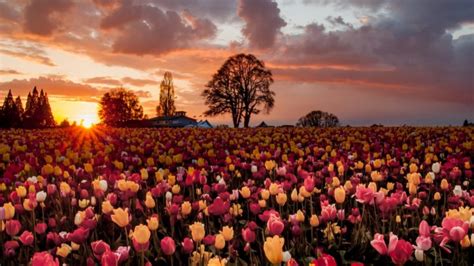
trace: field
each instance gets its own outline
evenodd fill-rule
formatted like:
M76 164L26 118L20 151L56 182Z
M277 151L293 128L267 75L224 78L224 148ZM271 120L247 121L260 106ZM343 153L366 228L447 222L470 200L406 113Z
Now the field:
M313 129L309 128L217 129L117 129L102 127L87 129L77 127L65 129L0 131L0 218L0 265L56 265L64 263L72 265L280 265L381 265L385 264L432 265L472 265L474 258L474 186L472 182L473 128L450 127L430 128L393 127Z

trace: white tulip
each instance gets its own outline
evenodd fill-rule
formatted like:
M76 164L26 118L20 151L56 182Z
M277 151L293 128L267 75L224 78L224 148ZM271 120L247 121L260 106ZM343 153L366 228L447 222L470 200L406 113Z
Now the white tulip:
M420 262L424 261L424 251L420 249L416 249L415 252L415 258L418 259L416 260Z
M47 193L43 191L40 191L36 193L36 201L42 203L40 202L44 202L47 196Z
M173 196L171 192L169 191L167 191L165 195L166 201L171 201Z
M283 254L283 262L288 262L292 257L290 252L288 251L284 251Z
M256 173L258 170L257 166L256 165L252 165L251 167L251 171L252 173Z
M432 166L432 170L434 173L438 173L440 172L440 168L441 166L439 162L435 162L437 163L433 163Z
M460 185L456 185L454 189L453 190L453 194L456 196L460 196L458 197L462 196L462 192L463 192L461 187Z
M108 188L108 184L106 180L100 180L99 182L99 186L102 191L105 192L107 189Z

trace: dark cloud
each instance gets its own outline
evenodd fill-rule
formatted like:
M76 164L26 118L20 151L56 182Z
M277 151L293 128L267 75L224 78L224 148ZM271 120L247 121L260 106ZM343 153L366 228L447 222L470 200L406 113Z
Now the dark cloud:
M154 0L150 1L158 6L168 10L183 11L189 11L197 16L201 17L205 17L211 20L226 21L235 19L235 11L237 8L237 0Z
M420 1L360 1L344 2L344 3L372 9L384 9L382 13L374 17L368 24L358 28L347 27L342 30L328 31L321 25L313 23L307 26L302 34L290 36L283 45L282 52L271 56L272 63L281 64L275 74L280 74L282 79L301 80L308 82L345 82L348 86L361 85L393 88L386 93L403 94L413 97L442 101L456 102L464 105L474 103L474 81L473 77L474 69L472 62L474 51L474 35L466 35L454 40L448 30L457 28L463 23L471 23L474 18L474 1L446 1L442 0Z
M262 49L268 48L273 46L281 28L287 25L285 21L280 16L280 10L277 3L272 0L241 0L239 7L238 14L245 22L245 26L242 30L243 35L248 39L251 47Z
M115 52L127 53L140 55L147 54L152 54L159 55L182 48L187 48L192 42L195 46L197 41L213 37L215 35L217 28L210 20L194 17L188 12L185 17L174 11L163 11L162 9L148 5L140 5L132 3L132 1L124 1L120 7L114 10L101 21L101 28L105 30L116 29L119 33L113 44L113 48Z
M8 91L10 88L15 95L19 95L26 96L35 85L39 89L43 89L50 95L56 96L73 97L86 98L90 99L102 95L102 91L86 84L76 83L60 76L39 76L41 77L26 79L15 79L5 82L0 82L0 91Z
M0 2L0 20L5 20L11 22L16 22L20 17L20 13L15 9L11 6L5 2Z
M73 2L69 0L33 0L25 7L24 14L25 18L24 29L25 31L33 34L45 36L49 36L56 30L60 27L61 23L61 18L66 17L66 12L73 6Z
M149 91L139 90L135 90L133 91L136 96L142 98L149 98L151 97L151 93Z

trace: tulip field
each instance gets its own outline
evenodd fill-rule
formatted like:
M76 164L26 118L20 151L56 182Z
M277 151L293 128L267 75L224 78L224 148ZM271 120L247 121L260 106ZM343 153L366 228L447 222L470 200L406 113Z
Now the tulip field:
M97 126L91 129L76 127L61 129L27 130L0 130L0 265L230 265L474 265L474 185L472 181L473 145L474 129L465 127L380 127L362 128L344 127L324 129L307 128L193 129L120 129Z

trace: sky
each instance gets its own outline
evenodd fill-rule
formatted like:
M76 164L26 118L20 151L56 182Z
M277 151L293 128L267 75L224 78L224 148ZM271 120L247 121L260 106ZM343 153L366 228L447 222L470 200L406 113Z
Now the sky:
M376 123L387 125L460 125L466 119L474 121L474 1L469 0L178 0L0 0L0 97L4 98L9 89L24 100L34 85L48 93L56 121L67 118L71 121L96 121L99 98L111 88L123 87L132 90L138 95L148 117L154 116L159 97L159 86L165 71L171 71L174 79L177 109L186 111L189 116L198 119L207 119L214 124L230 124L229 115L208 118L201 115L206 109L201 94L206 84L228 57L238 53L252 53L265 62L266 67L272 71L275 82L270 87L276 93L275 106L269 114L262 113L252 118L251 124L256 125L263 121L272 125L295 124L298 118L313 110L322 110L336 114L344 125L370 125Z

